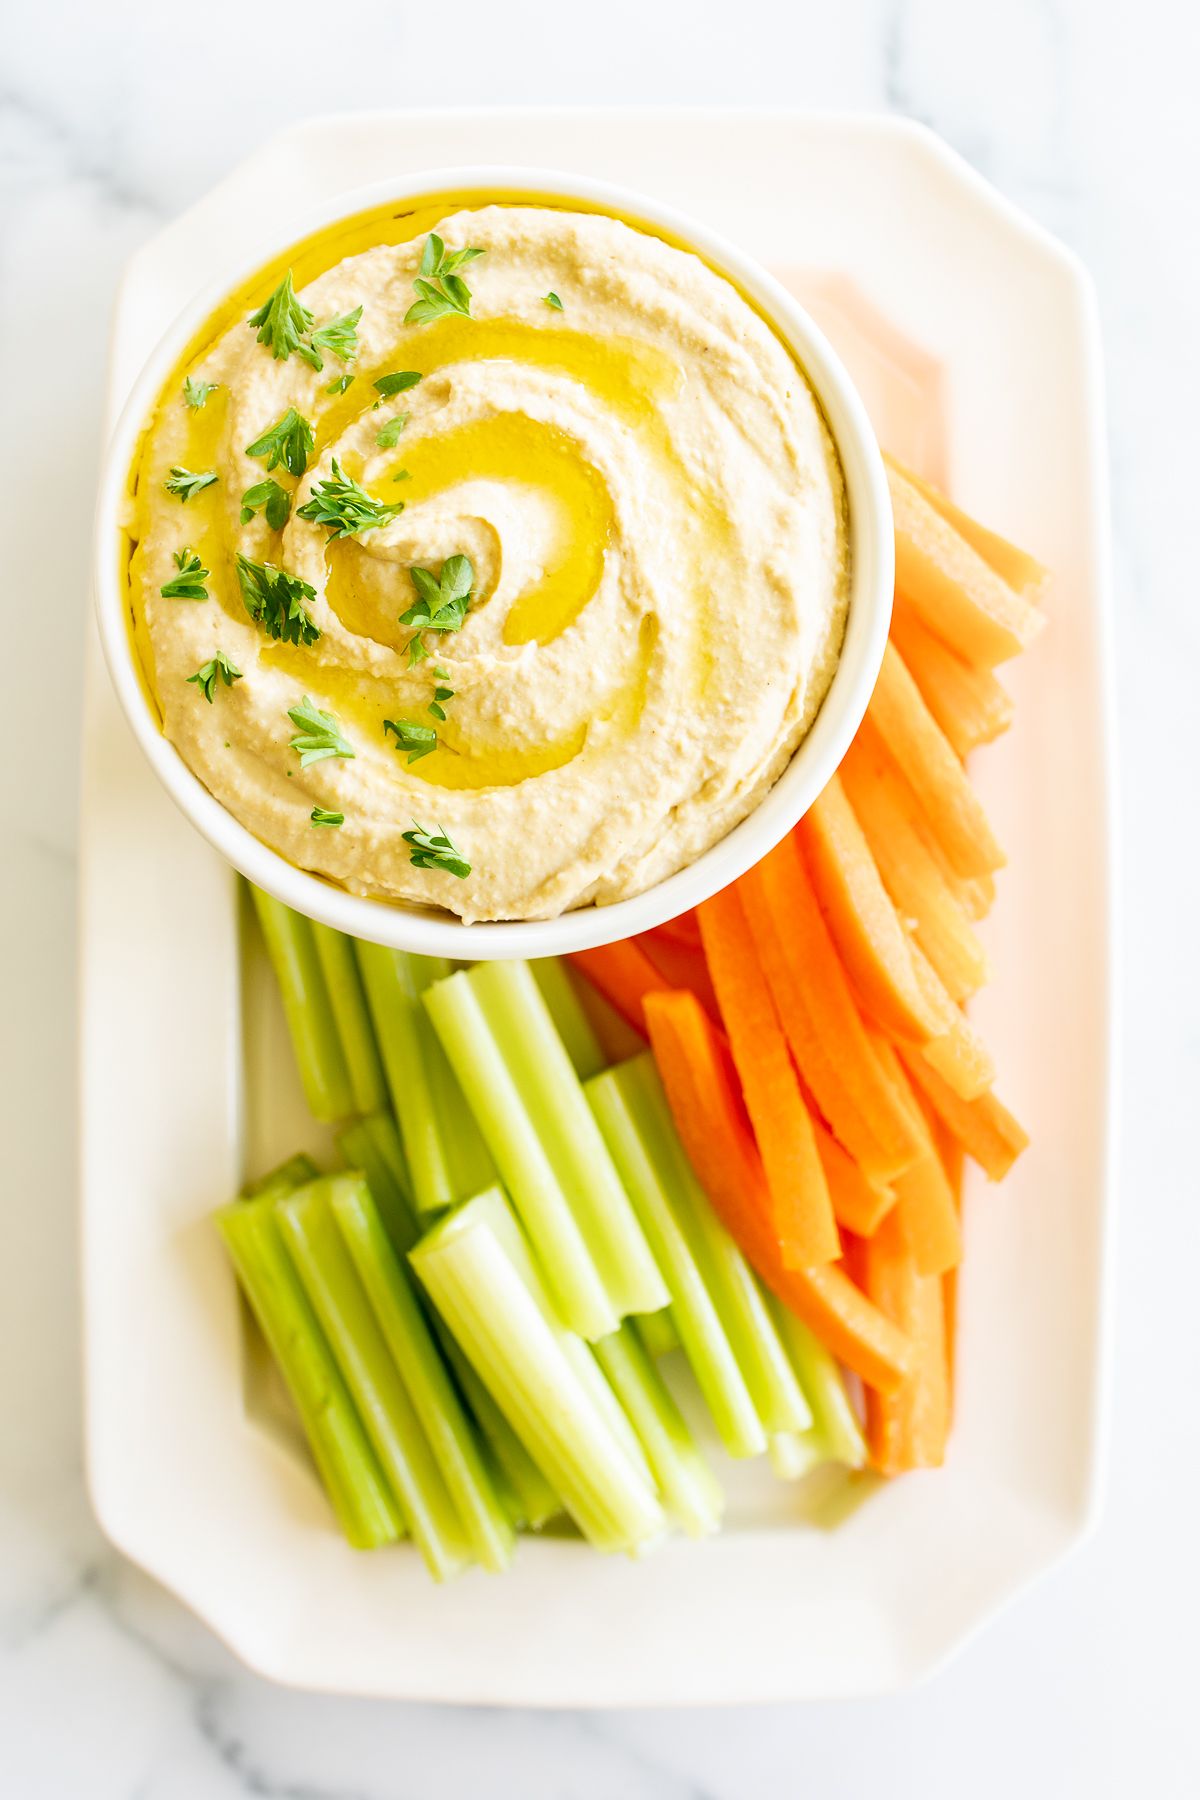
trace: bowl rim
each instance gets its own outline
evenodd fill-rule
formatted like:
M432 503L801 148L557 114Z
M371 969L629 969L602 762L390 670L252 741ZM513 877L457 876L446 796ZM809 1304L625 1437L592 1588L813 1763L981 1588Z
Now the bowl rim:
M96 612L104 657L122 710L140 746L171 799L220 855L250 881L296 911L348 935L409 952L467 960L548 956L595 948L664 923L729 885L775 847L803 816L841 761L865 713L886 648L894 585L894 547L890 498L882 456L862 400L833 348L801 304L768 271L726 239L673 207L618 185L544 168L480 164L443 168L356 185L294 214L249 258L234 259L181 309L149 355L130 391L103 458L94 528L93 576ZM844 641L832 681L814 720L783 773L749 815L688 865L634 896L604 905L590 904L548 919L465 922L432 909L358 896L290 863L241 824L195 775L162 730L148 699L127 622L124 574L116 550L124 532L128 472L159 390L183 349L220 302L276 257L313 232L393 200L406 204L457 191L508 193L558 203L580 202L671 236L729 278L753 301L797 359L819 400L841 461L849 516L850 592Z

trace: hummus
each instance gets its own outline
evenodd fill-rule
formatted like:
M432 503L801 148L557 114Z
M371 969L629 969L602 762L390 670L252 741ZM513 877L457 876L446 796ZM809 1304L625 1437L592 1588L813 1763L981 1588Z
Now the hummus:
M780 775L821 706L841 647L849 578L844 489L838 457L810 385L782 342L732 285L694 255L608 216L498 203L431 217L410 240L356 246L299 288L289 321L286 291L264 323L270 277L233 317L227 310L161 398L140 449L129 574L136 642L168 736L203 783L250 831L294 863L368 897L433 904L472 919L540 918L637 893L691 861L751 812ZM430 223L447 252L477 249L428 305L406 324L436 255ZM416 829L454 846L430 857Z

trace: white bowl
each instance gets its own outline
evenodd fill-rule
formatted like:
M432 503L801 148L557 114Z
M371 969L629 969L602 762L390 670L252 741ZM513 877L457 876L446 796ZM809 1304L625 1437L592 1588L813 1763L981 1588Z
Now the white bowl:
M882 461L865 409L844 367L813 320L772 276L720 237L666 206L608 184L538 169L476 166L432 171L415 180L388 180L348 191L291 220L287 229L266 238L251 263L227 268L181 312L150 355L118 420L101 475L95 542L95 585L101 640L118 697L138 741L171 798L220 854L247 878L299 912L359 938L414 952L463 959L546 956L589 948L632 935L668 920L723 888L763 857L801 818L840 762L859 726L878 674L890 621L894 568L891 508ZM803 367L822 405L842 461L849 511L851 578L847 628L839 664L818 716L785 772L754 812L690 865L638 895L604 907L587 906L547 920L463 924L440 910L357 897L291 864L241 825L194 775L160 727L144 691L128 627L125 578L120 553L128 474L144 424L164 382L189 340L223 299L290 244L336 221L395 199L490 191L589 204L670 234L734 281L758 306Z

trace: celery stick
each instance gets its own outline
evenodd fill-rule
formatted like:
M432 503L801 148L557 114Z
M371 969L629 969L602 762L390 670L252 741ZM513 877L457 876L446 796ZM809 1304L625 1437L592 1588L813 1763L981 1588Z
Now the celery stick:
M769 1459L773 1473L780 1479L790 1481L798 1480L815 1468L831 1460L822 1434L815 1426L804 1432L789 1432L773 1434L769 1444Z
M640 1315L637 1320L640 1335L647 1352L654 1359L661 1358L681 1346L670 1308L665 1308L653 1313Z
M397 1178L397 1163L393 1152L400 1149L398 1135L390 1115L379 1113L357 1121L337 1134L338 1147L349 1169L363 1171L389 1237L398 1254L406 1254L419 1235L407 1189Z
M692 1248L694 1229L689 1214L697 1203L694 1180L676 1132L650 1055L646 1053L590 1081L585 1091L672 1295L671 1320L727 1452L736 1458L762 1454L767 1449L767 1436L734 1348Z
M509 1509L510 1522L540 1526L561 1510L561 1503L518 1439L459 1349L443 1320L430 1304L431 1323L470 1410L487 1441L499 1475L503 1476L517 1504ZM389 1114L379 1113L357 1122L338 1135L338 1144L349 1167L363 1171L385 1228L398 1255L406 1255L420 1235L408 1197L402 1147L394 1123Z
M334 1121L354 1111L354 1097L334 1013L317 952L311 922L252 885L250 891L262 936L279 985L285 1015L309 1110L319 1120Z
M495 962L476 965L467 975L493 1037L506 1062L562 1190L578 1222L618 1317L655 1311L669 1303L670 1296L547 1007L527 963Z
M534 1245L564 1322L589 1340L612 1333L620 1323L575 1216L559 1184L537 1129L526 1111L507 1062L495 1042L468 976L460 972L429 987L424 1002L512 1200Z
M332 1201L360 1185L356 1176L325 1177L276 1202L275 1212L285 1244L330 1343L413 1538L434 1578L440 1580L457 1571L466 1559L467 1547L461 1524L439 1468L334 1221Z
M481 1170L485 1181L493 1178L474 1122L446 1062L444 1052L422 1006L420 995L429 982L447 973L450 965L443 959L421 958L359 941L356 950L404 1148L416 1210L423 1219L470 1195Z
M404 1535L403 1521L345 1383L290 1260L274 1214L274 1197L289 1190L281 1183L258 1198L234 1201L214 1217L247 1299L296 1406L320 1476L346 1538L354 1548L372 1548Z
M773 1295L770 1301L774 1318L810 1406L816 1432L823 1443L826 1457L855 1469L865 1467L867 1460L867 1448L862 1429L850 1400L839 1363L805 1324Z
M256 1180L246 1183L240 1191L239 1198L246 1200L269 1194L271 1198L276 1198L316 1178L319 1172L316 1164L307 1153L298 1152Z
M719 1528L724 1502L723 1491L696 1445L672 1397L645 1348L639 1327L627 1321L619 1332L593 1346L597 1360L638 1435L667 1512L690 1537L710 1535Z
M664 1516L651 1486L632 1464L564 1352L564 1339L572 1335L552 1325L553 1312L547 1295L536 1296L509 1257L494 1226L498 1212L508 1208L496 1188L444 1217L411 1253L411 1261L464 1352L540 1468L544 1470L584 1535L598 1548L611 1551L638 1548L663 1530Z
M365 1180L341 1183L332 1201L334 1217L444 1479L474 1555L487 1568L500 1572L511 1563L514 1536L495 1492L468 1419L446 1369L412 1285L415 1278L395 1254Z
M586 1081L604 1069L608 1060L582 1002L568 966L559 957L533 959L528 965L578 1077L580 1081Z
M313 921L311 929L348 1071L355 1111L365 1115L387 1105L387 1093L384 1074L351 939L323 924Z

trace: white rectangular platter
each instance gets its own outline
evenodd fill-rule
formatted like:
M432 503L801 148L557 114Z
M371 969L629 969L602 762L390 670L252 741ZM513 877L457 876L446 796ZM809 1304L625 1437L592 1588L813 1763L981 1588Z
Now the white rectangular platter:
M880 1692L925 1675L1005 1600L1077 1542L1096 1512L1101 1459L1113 1109L1111 759L1104 451L1094 307L1083 271L928 134L898 121L700 113L376 114L316 121L274 141L138 254L119 297L113 340L112 411L165 325L212 269L252 256L260 214L394 173L398 196L434 140L467 162L554 167L624 183L690 212L772 265L808 300L858 378L884 444L950 486L957 500L1031 549L1057 572L1048 633L1009 678L1019 706L1014 732L980 757L977 778L1011 860L985 931L996 974L975 1015L997 1058L1003 1094L1033 1132L1033 1146L1001 1191L968 1180L956 1429L947 1469L875 1492L836 1531L815 1527L793 1490L738 1472L722 1537L703 1545L671 1545L638 1565L599 1558L568 1539L525 1542L509 1578L470 1574L437 1590L409 1550L355 1556L337 1537L311 1470L288 1430L245 1403L244 1342L235 1290L208 1215L266 1160L309 1141L280 1019L254 956L243 959L234 879L161 793L118 713L94 641L88 667L82 838L82 1212L88 1456L93 1503L112 1541L190 1604L251 1666L285 1682L334 1691L468 1702L554 1705L703 1704Z

